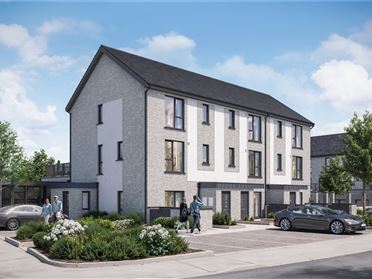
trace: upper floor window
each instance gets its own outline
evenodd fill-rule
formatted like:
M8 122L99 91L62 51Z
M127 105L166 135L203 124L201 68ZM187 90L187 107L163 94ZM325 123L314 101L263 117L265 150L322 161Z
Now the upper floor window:
M165 125L166 127L170 127L178 129L184 129L184 100L182 99L166 96L165 99Z
M165 164L166 172L174 172L183 173L184 171L184 143L179 141L166 140L165 143Z
M202 123L205 124L209 124L209 105L207 104L203 104L202 107L203 118Z
M302 126L297 125L293 125L293 131L292 146L296 148L302 148Z
M277 171L282 171L282 154L279 154L278 152L277 157Z
M252 115L249 115L248 120L248 124L249 140L252 141L261 142L261 117Z
M282 121L277 121L277 136L278 138L282 138Z
M235 129L235 111L233 110L229 110L228 113L228 128L231 129Z
M102 169L103 162L102 159L102 153L103 145L101 144L102 145L98 145L98 174L101 175L103 174Z
M118 161L123 160L123 156L122 151L123 141L119 141L118 143L117 141L117 159Z
M202 164L205 165L209 165L209 145L205 144L203 144L203 160Z
M302 167L303 167L302 161L302 157L294 156L292 158L292 178L294 179L301 180L303 177Z
M231 168L235 167L235 149L233 148L229 148L229 162L228 167L233 167Z
M103 124L103 119L102 110L103 106L104 105L100 104L98 106L98 119L97 124Z
M261 152L255 151L251 151L250 149L249 154L249 176L252 177L261 177Z

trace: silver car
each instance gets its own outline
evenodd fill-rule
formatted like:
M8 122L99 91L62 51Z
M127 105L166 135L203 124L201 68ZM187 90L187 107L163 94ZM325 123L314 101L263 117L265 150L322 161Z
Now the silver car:
M10 230L17 230L20 226L22 224L26 222L31 221L42 220L41 214L42 210L41 206L33 205L14 205L12 206L8 206L0 208L0 227L4 227Z

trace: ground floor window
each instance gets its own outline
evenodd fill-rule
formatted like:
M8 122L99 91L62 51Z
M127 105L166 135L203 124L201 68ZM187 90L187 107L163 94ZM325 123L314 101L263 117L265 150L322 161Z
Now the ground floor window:
M117 206L118 204L117 210L119 214L123 214L123 191L118 191L117 194Z
M214 198L212 197L204 197L202 198L203 206L213 207L214 205Z
M182 191L165 191L165 206L167 207L171 207L175 208L180 207L180 205L184 196L184 192Z
M90 191L83 191L82 194L82 210L90 210Z

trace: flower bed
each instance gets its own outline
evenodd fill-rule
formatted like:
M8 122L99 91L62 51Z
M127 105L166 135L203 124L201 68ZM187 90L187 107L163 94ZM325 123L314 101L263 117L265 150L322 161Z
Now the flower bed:
M169 231L160 225L147 226L141 225L136 225L134 220L130 219L117 220L113 221L106 219L87 217L78 222L70 220L56 222L48 232L38 232L33 236L33 240L36 247L53 259L80 261L113 261L145 258L151 256L157 256L183 253L188 251L188 243L182 238L176 235L173 231Z

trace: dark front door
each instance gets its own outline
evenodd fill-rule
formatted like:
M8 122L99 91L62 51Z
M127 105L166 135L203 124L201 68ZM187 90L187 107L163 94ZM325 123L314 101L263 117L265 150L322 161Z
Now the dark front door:
M241 220L245 220L243 219L247 216L249 216L249 192L241 192Z
M261 192L255 192L254 195L254 217L261 217Z
M63 191L62 196L63 194L62 203L63 209L63 213L69 215L69 191Z
M231 207L231 199L230 192L228 191L223 191L221 195L222 199L222 203L221 201L222 207L222 212L227 214L230 215Z
M296 204L296 192L290 192L290 204L291 206L295 206Z

